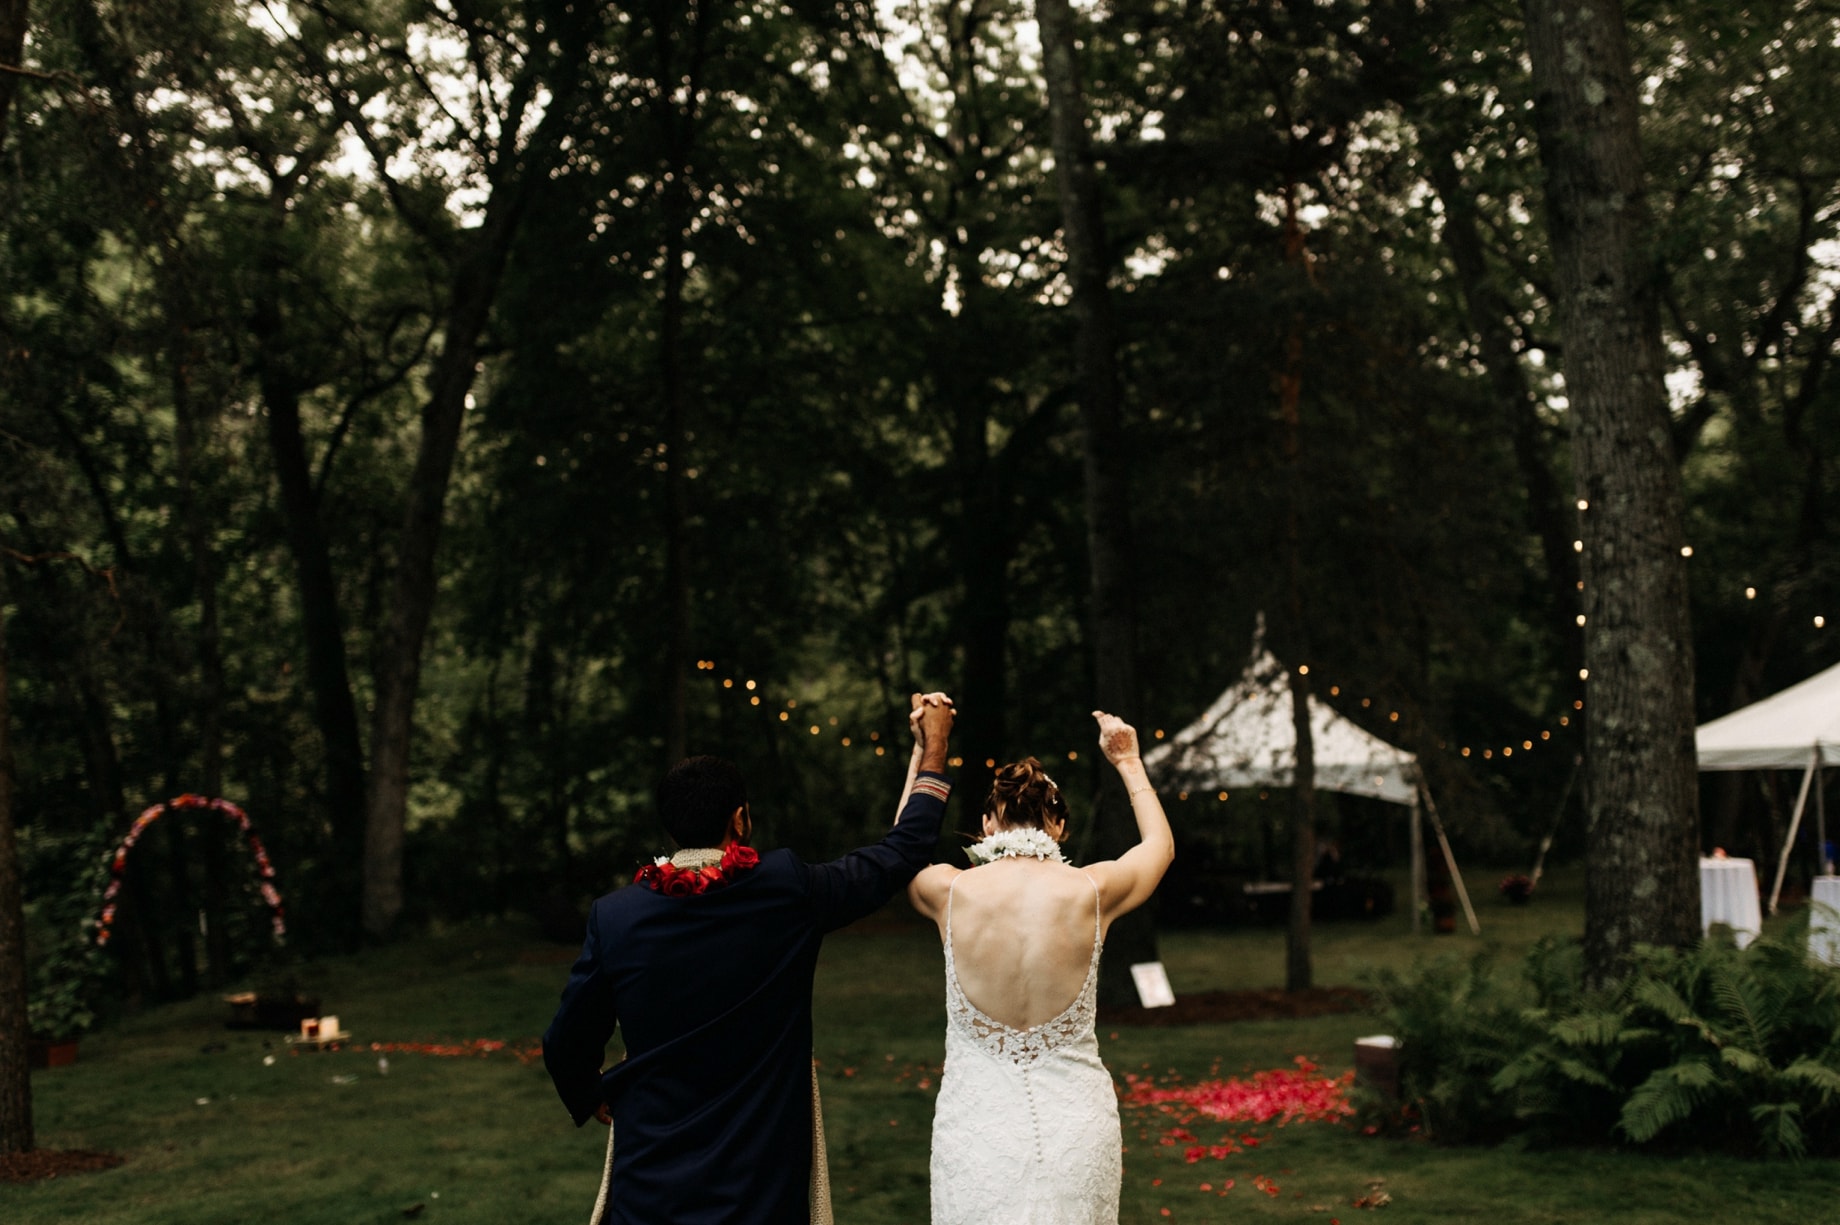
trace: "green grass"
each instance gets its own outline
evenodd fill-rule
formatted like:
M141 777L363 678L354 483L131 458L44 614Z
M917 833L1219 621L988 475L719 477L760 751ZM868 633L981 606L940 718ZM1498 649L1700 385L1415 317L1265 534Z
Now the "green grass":
M111 1149L130 1158L120 1169L0 1190L0 1218L13 1225L49 1222L214 1224L265 1221L351 1225L399 1221L417 1203L423 1223L581 1222L593 1202L604 1132L571 1127L539 1066L508 1052L462 1059L393 1053L385 1075L370 1050L298 1053L272 1035L223 1030L224 1006L213 998L150 1011L85 1039L79 1064L34 1075L40 1141L45 1147ZM1260 1145L1219 1161L1185 1162L1182 1143L1159 1144L1175 1121L1156 1112L1125 1110L1124 1222L1367 1219L1351 1202L1380 1179L1393 1202L1378 1219L1396 1224L1487 1218L1492 1225L1562 1222L1803 1222L1828 1216L1840 1163L1767 1164L1713 1156L1671 1157L1609 1152L1442 1148L1324 1124L1211 1129L1261 1136ZM817 1036L838 1218L847 1225L926 1222L928 1133L944 1040L938 940L910 916L892 915L830 938L819 975ZM314 987L362 1043L500 1038L528 1047L547 1022L571 952L538 942L517 924L476 925L316 967ZM1191 1080L1287 1065L1302 1054L1335 1073L1349 1066L1353 1038L1376 1027L1371 1017L1337 1016L1303 1021L1101 1030L1101 1048L1112 1070ZM1412 937L1406 915L1367 924L1319 925L1313 947L1319 983L1358 983L1369 968L1488 947L1507 962L1547 931L1576 930L1581 909L1576 876L1549 876L1531 907L1507 907L1494 894L1495 872L1470 881L1485 933ZM1177 993L1281 984L1282 930L1166 933L1162 951ZM1207 1125L1187 1124L1202 1140L1215 1140ZM1275 1196L1254 1188L1255 1177L1277 1185Z

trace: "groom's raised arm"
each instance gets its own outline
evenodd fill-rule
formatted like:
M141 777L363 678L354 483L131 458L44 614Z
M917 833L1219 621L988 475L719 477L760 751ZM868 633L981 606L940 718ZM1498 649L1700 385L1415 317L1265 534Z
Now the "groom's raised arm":
M938 772L920 772L897 823L879 843L856 850L832 862L809 866L808 890L822 929L828 930L846 925L873 912L906 886L915 874L930 863L951 789L951 780Z
M880 907L930 862L952 786L945 773L949 735L954 713L950 700L942 694L917 697L913 721L920 745L916 772L911 773L902 807L893 828L877 844L854 851L833 862L809 867L808 889L822 929L827 930L848 924Z

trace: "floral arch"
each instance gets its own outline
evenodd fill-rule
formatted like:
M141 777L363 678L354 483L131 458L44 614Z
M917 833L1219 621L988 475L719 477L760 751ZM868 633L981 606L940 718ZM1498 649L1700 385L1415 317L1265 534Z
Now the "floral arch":
M281 898L274 884L275 871L261 839L255 832L248 816L241 808L227 800L188 793L147 808L137 817L127 834L112 852L109 861L110 879L103 896L103 908L96 921L95 944L105 946L109 943L128 856L147 829L161 817L171 812L194 810L214 811L235 823L250 849L259 878L259 892L270 913L272 933L277 944L285 943L285 913Z

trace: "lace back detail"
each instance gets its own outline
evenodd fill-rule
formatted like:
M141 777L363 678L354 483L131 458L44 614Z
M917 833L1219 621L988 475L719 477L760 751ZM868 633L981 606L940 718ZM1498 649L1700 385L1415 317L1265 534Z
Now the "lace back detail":
M1094 890L1095 916L1093 946L1085 980L1072 1002L1058 1015L1038 1025L1024 1029L1015 1029L985 1014L965 994L956 973L951 926L955 879L948 890L944 951L948 1021L988 1054L1026 1067L1058 1048L1072 1044L1093 1030L1096 1023L1097 974L1102 950L1100 901L1097 883L1086 877Z

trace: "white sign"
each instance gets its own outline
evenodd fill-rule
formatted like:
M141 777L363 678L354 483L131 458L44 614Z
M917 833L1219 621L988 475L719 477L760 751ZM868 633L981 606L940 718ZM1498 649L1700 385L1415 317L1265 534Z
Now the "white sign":
M1138 996L1143 1007L1150 1008L1174 1005L1175 997L1163 964L1158 962L1132 964L1131 971Z

